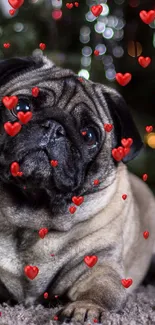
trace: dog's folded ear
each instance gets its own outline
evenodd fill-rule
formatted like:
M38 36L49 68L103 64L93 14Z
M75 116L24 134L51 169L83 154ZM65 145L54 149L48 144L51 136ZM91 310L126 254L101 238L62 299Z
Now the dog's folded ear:
M129 154L123 159L121 160L125 163L131 160L137 156L140 151L144 146L141 137L126 103L122 96L116 91L107 87L105 87L104 94L105 99L106 99L111 116L113 120L113 122L115 137L113 143L113 148L115 148L119 146L122 146L121 141L124 138L132 138L133 142L132 146L131 146Z

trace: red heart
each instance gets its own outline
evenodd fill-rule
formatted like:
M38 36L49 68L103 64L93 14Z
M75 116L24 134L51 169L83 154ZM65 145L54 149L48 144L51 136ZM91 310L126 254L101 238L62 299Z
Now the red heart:
M75 196L73 197L72 198L72 202L78 206L79 206L83 203L84 199L84 197L80 196L79 197Z
M146 231L144 233L143 231L143 236L146 240L149 236L149 232L147 231Z
M24 271L27 277L31 279L32 280L37 276L39 271L38 267L34 266L31 266L29 265L24 267Z
M141 56L138 58L138 60L139 64L144 68L146 68L151 62L151 58L149 57L145 57L145 58Z
M5 48L9 48L10 47L10 43L4 43L3 46Z
M74 2L75 7L78 7L79 5L79 3L78 2Z
M87 131L82 131L81 133L84 137L87 133Z
M24 113L25 112L19 112L17 115L18 119L24 124L28 123L31 119L32 117L32 112L28 112Z
M32 95L35 97L37 97L39 93L39 91L40 91L38 87L34 87L33 89L32 87Z
M71 206L69 209L70 213L73 214L75 213L76 209L76 207L75 206Z
M44 299L47 299L48 297L48 293L46 291L44 294Z
M12 176L16 177L17 176L22 176L23 174L23 172L20 172L20 167L18 163L19 162L14 162L11 164L10 171L12 175Z
M127 196L126 194L123 194L122 197L123 200L126 200Z
M58 320L58 316L55 315L53 319L56 320Z
M97 263L98 259L98 257L94 255L92 256L85 256L84 258L84 262L88 265L86 266L92 267Z
M15 14L16 10L12 9L10 10L9 11L10 15L13 16Z
M124 157L127 156L130 151L130 149L131 148L127 147L125 148L124 149Z
M22 127L20 123L16 122L12 124L9 122L7 122L4 124L4 128L7 134L11 135L9 136L14 136L19 133Z
M6 96L2 98L2 101L5 107L10 110L12 109L17 105L18 101L18 97L16 96L9 96L11 97Z
M92 12L94 16L98 17L101 13L103 11L103 7L100 5L95 5L91 7L91 12Z
M99 55L99 51L98 50L94 50L94 55L97 56Z
M144 23L149 24L155 19L155 10L151 10L147 12L147 11L142 10L139 14L141 19Z
M125 147L130 147L132 145L133 141L133 139L131 138L126 138L128 139L123 138L121 141L121 144Z
M123 86L125 86L131 81L132 77L133 76L129 73L125 73L124 75L121 73L116 73L116 79L119 84Z
M120 147L112 149L112 154L113 158L117 161L121 161L123 159L124 155L124 148L123 147Z
M45 50L46 46L46 44L44 43L40 43L39 46L42 51Z
M112 124L104 124L104 129L106 132L110 132L112 130L113 126Z
M146 126L145 130L146 128L146 132L149 132L147 133L152 132L153 128L153 126Z
M133 281L132 279L122 279L121 281L123 286L126 288L130 287L132 285Z
M99 185L99 180L97 179L95 180L94 181L94 185Z
M66 3L66 7L69 9L71 9L73 7L73 3Z
M8 0L9 4L15 9L18 9L23 5L24 1L25 0Z
M53 167L56 167L58 165L58 161L56 160L51 160L50 162Z
M143 181L146 181L148 179L148 175L147 174L143 174L142 179L143 177Z
M42 238L43 239L48 232L48 229L46 228L42 228L39 230L39 234L40 238Z

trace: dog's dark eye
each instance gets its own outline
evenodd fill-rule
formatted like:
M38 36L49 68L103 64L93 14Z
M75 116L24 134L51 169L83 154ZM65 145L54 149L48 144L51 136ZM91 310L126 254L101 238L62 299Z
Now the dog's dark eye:
M31 108L29 103L27 102L29 101L23 100L19 100L17 106L13 109L12 110L12 114L16 116L17 116L18 113L21 112L25 113L31 111Z
M89 128L85 128L81 130L81 133L84 139L84 140L87 144L89 146L92 148L92 147L96 147L97 143L97 136L95 130L91 127L87 127Z

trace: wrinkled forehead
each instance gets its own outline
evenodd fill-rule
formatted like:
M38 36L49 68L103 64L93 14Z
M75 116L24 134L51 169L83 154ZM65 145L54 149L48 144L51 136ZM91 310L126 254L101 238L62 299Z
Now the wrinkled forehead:
M37 63L28 59L24 60L22 59L18 60L14 59L7 64L7 60L2 64L1 71L2 80L0 79L0 93L1 97L6 96L11 96L15 95L21 98L24 96L32 97L32 87L38 87L41 95L43 94L44 101L42 105L49 108L54 112L60 110L69 113L74 116L87 119L88 116L100 117L102 121L102 118L108 110L104 96L101 92L101 89L94 83L90 81L79 78L75 73L68 69L63 69L56 66L51 61L44 57L42 61Z

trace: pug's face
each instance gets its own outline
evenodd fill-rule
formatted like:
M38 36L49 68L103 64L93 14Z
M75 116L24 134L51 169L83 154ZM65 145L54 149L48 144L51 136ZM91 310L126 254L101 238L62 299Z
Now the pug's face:
M124 162L134 158L142 146L142 142L132 119L121 96L115 91L102 85L80 79L72 71L59 68L45 57L31 57L22 59L14 58L0 62L0 97L1 101L0 108L0 181L12 190L16 189L20 194L25 196L28 202L39 202L49 206L53 214L69 205L73 196L83 195L94 190L94 180L98 179L102 184L102 188L108 185L117 168L117 164L111 154L112 149L121 145L121 138L132 137L133 143L129 155L125 157ZM22 125L21 130L15 136L11 136L5 131L4 126L8 122L14 123L18 122ZM6 108L2 101L5 96L18 96L18 104L11 110ZM32 112L32 117L28 123L22 124L17 115L20 112ZM12 162L17 162L23 175L15 177L9 172ZM106 132L103 124L113 124L112 132ZM32 96L32 90L35 86L39 88L39 93L37 97ZM53 166L53 161L57 161L57 166Z

